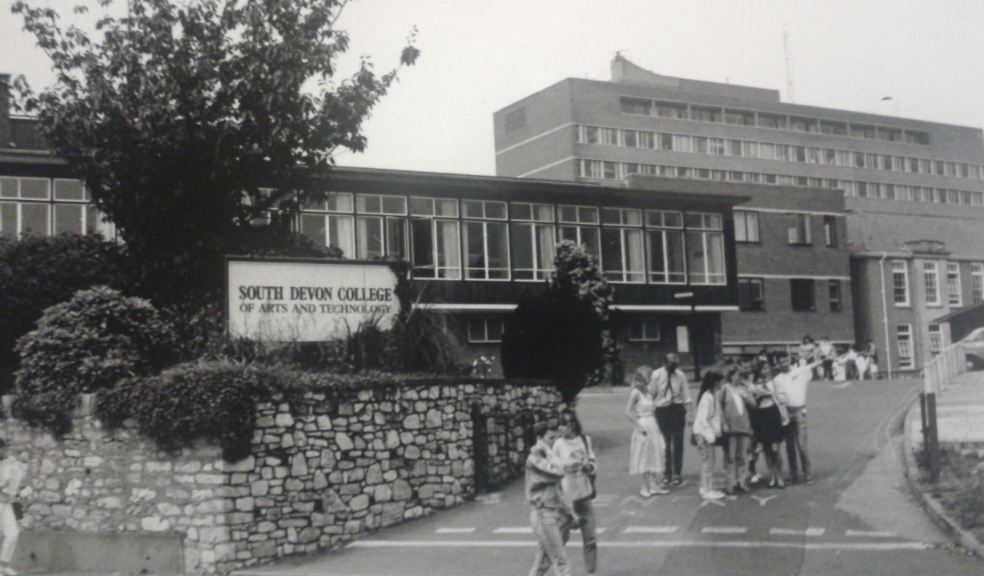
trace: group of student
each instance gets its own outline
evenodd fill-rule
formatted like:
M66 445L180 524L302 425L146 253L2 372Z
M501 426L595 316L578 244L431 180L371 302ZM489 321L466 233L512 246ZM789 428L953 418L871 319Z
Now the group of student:
M791 483L812 483L807 445L806 388L815 368L823 363L818 360L805 360L794 368L786 358L773 367L762 357L746 363L727 363L704 372L696 402L692 402L686 376L679 368L676 354L669 354L663 367L656 370L641 366L633 375L633 385L625 412L633 427L630 449L629 472L643 476L640 495L647 498L668 493L670 488L682 484L681 472L685 434L701 454L700 497L711 500L749 491L751 486L761 480L756 470L759 454L764 455L769 488L785 488L779 451L780 445L785 443ZM726 483L723 492L714 488L714 473L717 449L723 450ZM689 431L685 427L688 420L692 421Z
M844 354L839 354L835 345L826 336L816 343L810 335L805 335L797 350L798 363L811 362L818 362L813 374L815 379L836 380L878 379L878 360L877 349L872 339L868 339L864 346L850 345ZM764 349L759 356L767 355Z

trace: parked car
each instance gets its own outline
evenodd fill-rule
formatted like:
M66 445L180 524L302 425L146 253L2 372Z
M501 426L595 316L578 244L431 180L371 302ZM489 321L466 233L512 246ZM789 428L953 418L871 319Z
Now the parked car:
M968 370L984 370L984 327L980 327L972 331L964 338L960 341L964 350Z

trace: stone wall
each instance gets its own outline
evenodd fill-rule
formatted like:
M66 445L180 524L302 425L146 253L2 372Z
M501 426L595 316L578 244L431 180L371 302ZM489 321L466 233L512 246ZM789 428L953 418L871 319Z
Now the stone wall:
M476 465L480 483L493 487L520 474L534 419L553 417L560 398L554 389L499 381L429 382L352 392L303 392L257 405L258 420L250 456L234 464L223 461L217 448L201 446L168 455L130 429L107 432L92 416L77 416L72 432L58 440L17 420L3 420L2 435L30 469L22 496L26 513L21 526L27 529L121 534L174 533L182 535L185 572L220 573L260 564L282 556L334 547L359 535L464 502L476 494ZM475 442L476 429L485 429L486 442Z

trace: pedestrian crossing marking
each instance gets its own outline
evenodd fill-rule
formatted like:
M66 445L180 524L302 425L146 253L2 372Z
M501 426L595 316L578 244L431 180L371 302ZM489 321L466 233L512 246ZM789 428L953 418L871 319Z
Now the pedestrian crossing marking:
M704 499L699 506L700 509L708 505L714 505L722 507L726 506L725 502L721 500Z
M650 548L724 548L747 549L787 549L836 552L845 551L887 552L904 551L921 551L934 549L934 544L922 542L814 542L735 540L658 540L649 539L626 541L602 541L597 543L599 548L613 549ZM361 539L347 544L346 548L520 548L533 548L537 546L535 539L521 540L379 540ZM574 540L567 545L573 548L583 548L582 542Z
M607 529L603 527L599 528L596 528L595 533L597 534L601 534L605 533ZM576 528L572 528L571 532L574 533L580 533L580 528L574 527Z
M670 534L675 533L679 528L675 526L629 526L624 529L623 533L628 534Z
M440 528L435 531L435 533L440 534L469 534L475 532L476 528L472 527L466 528L452 528L446 527L444 528Z
M893 538L897 537L897 534L893 532L883 531L862 531L850 529L846 531L846 536L851 537L860 537L883 538Z
M701 532L707 534L745 534L749 530L745 527L736 527L722 526L720 527L706 527L702 528Z
M492 533L499 534L532 534L532 527L501 527L495 529Z
M778 495L764 496L765 497L754 495L749 496L758 502L761 506L765 506L769 501L778 497Z
M795 536L818 537L823 535L826 531L824 528L811 527L804 530L800 530L779 528L774 528L770 529L769 534L772 535Z

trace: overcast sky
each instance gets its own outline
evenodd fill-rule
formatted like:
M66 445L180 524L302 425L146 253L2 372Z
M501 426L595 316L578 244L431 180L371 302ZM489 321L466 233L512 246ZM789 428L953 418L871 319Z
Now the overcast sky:
M381 71L395 65L399 50L413 25L419 29L418 46L423 51L417 66L401 72L401 81L381 103L366 126L370 146L364 154L343 154L337 158L340 165L494 175L492 112L566 77L608 80L611 56L618 50L638 65L661 74L779 89L784 101L789 101L782 31L789 33L795 99L797 103L902 116L978 127L984 126L984 1L970 0L355 0L346 10L340 25L351 33L351 58L369 54ZM43 86L52 79L47 60L9 11L11 0L0 0L0 73L25 74L32 85ZM79 0L47 0L67 13Z

